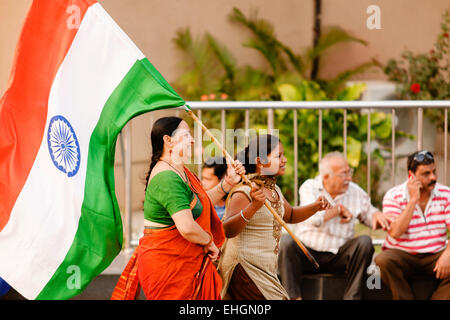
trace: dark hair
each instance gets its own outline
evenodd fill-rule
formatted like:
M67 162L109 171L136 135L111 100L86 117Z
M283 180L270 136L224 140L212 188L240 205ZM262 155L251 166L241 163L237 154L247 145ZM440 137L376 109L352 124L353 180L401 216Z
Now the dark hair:
M156 164L160 159L160 158L162 156L164 144L163 136L167 135L171 136L175 130L176 130L183 119L176 117L163 117L155 121L151 133L152 156L149 170L146 177L146 183L145 190L147 187L148 183L151 172Z
M245 148L236 155L236 159L240 161L244 166L246 174L255 173L257 169L256 162L256 158L259 156L262 162L269 162L267 157L278 144L280 141L276 136L268 134L263 134L257 136L253 138Z
M426 165L434 163L434 157L432 153L428 151L424 150L420 151L417 151L407 157L407 170L411 170L414 174L415 173L419 165Z
M202 167L207 168L213 168L214 170L214 175L218 177L219 181L220 180L224 177L227 170L226 158L222 157L214 157L206 160L204 166Z

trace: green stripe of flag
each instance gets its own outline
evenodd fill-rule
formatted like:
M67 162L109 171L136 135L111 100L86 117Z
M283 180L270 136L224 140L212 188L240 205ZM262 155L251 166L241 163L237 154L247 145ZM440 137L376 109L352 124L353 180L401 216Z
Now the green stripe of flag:
M123 234L120 212L115 194L114 163L117 137L126 123L134 117L146 112L182 106L186 103L171 87L146 58L136 62L109 98L102 111L98 122L90 139L84 195L81 215L77 231L71 247L64 260L50 280L36 299L68 299L82 292L91 281L111 264L113 260L121 250ZM77 282L75 278L79 269L80 289L76 288Z

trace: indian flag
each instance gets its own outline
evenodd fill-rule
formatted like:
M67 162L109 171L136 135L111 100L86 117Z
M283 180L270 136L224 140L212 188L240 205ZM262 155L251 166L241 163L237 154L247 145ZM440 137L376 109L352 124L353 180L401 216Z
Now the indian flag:
M122 223L115 193L113 165L118 134L130 119L145 112L184 105L183 101L99 4L91 0L59 0L45 1L37 0L32 3L20 37L8 88L0 102L0 276L27 299L66 299L77 295L99 274L108 266L122 249Z

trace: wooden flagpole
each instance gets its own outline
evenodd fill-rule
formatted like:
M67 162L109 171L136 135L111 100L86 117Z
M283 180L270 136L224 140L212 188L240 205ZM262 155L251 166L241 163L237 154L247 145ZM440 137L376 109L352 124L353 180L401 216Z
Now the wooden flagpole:
M294 240L306 256L315 267L315 268L319 268L319 264L306 248L294 234L287 225L286 223L271 206L267 199L266 199L264 204L272 214L274 217L283 227ZM234 160L221 144L212 134L206 127L197 117L192 111L188 105L185 105L185 110L193 119L197 123L201 126L203 130L216 144L230 163L234 163ZM251 183L245 175L242 175L241 177L245 183L251 185Z

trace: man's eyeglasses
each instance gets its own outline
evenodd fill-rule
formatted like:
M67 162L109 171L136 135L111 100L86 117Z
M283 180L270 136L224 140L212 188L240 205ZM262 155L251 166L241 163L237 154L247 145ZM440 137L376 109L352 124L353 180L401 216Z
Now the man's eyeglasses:
M432 160L434 161L434 157L432 153L428 151L421 151L414 156L413 160L418 163L420 163L424 162L425 159Z
M348 176L351 177L353 176L354 170L355 169L351 168L350 169L344 172L340 173L333 173L333 175L337 176L343 179L344 179Z

